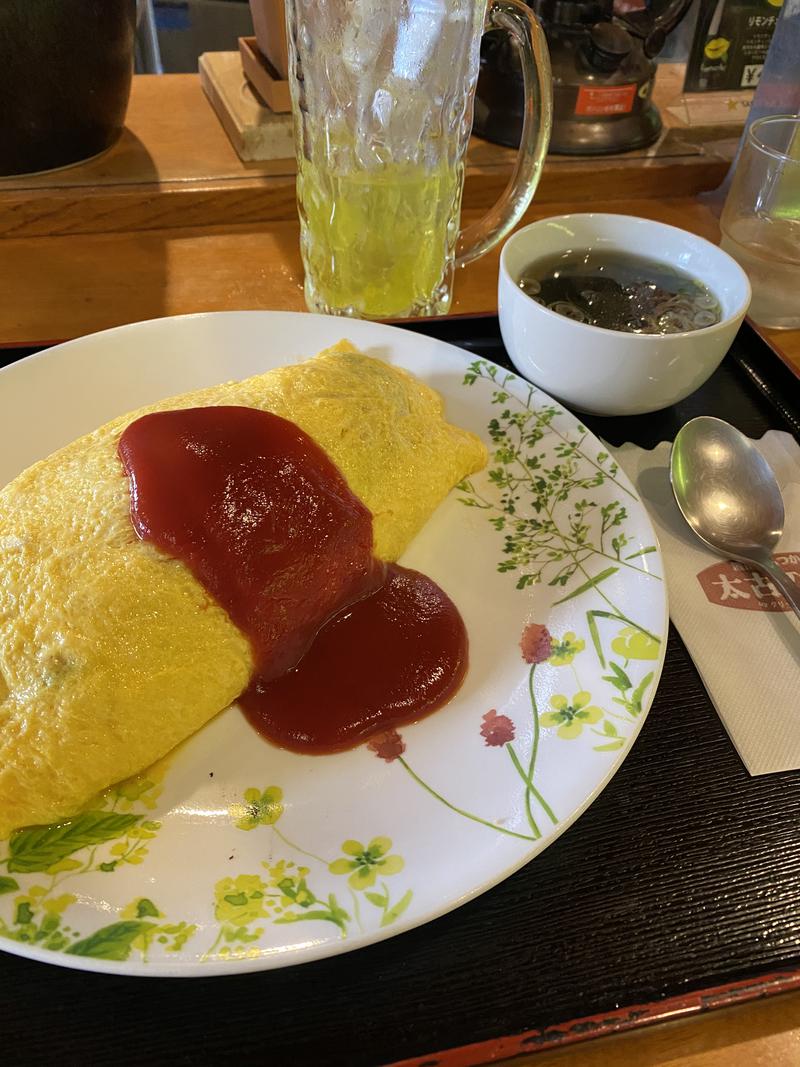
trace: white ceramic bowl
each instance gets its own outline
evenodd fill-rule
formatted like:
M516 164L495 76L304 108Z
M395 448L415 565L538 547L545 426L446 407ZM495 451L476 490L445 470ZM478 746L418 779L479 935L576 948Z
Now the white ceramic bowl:
M711 243L679 228L640 218L612 214L586 213L547 218L521 229L506 242L501 255L498 294L500 326L504 344L515 367L534 384L582 412L610 415L639 414L658 410L679 401L698 388L718 366L732 342L748 308L752 291L746 274L730 256ZM673 265L707 286L721 304L721 322L695 331L665 335L633 334L586 325L553 312L526 295L518 286L519 273L533 261L573 249L591 248L628 252Z

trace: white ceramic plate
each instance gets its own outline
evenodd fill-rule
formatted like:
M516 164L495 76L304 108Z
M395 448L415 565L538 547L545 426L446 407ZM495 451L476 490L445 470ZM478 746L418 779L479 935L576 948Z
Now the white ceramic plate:
M482 435L494 452L488 470L449 494L403 560L433 577L453 597L471 635L467 682L448 707L398 734L340 755L308 758L272 747L253 732L235 707L224 712L182 747L163 770L109 792L101 808L60 827L18 832L0 846L0 946L27 957L90 970L146 975L201 976L284 966L357 948L431 920L499 882L536 856L583 812L619 768L646 716L662 669L667 619L666 596L654 531L627 478L580 422L522 379L439 341L377 324L292 313L242 312L163 319L115 329L52 348L0 372L0 485L57 447L113 417L157 399L300 360L345 337L372 355L407 368L444 394L449 419Z

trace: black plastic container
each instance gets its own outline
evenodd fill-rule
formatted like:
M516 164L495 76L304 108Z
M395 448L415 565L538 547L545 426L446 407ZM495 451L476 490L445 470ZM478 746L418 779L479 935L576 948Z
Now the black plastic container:
M109 148L120 135L124 122L133 71L136 0L0 0L0 175L5 176L47 170L85 160Z

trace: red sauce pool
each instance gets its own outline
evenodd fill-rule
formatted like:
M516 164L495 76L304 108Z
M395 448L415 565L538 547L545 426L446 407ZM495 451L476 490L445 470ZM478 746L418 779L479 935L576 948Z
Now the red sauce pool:
M389 564L386 582L378 591L335 616L320 632L304 657L295 668L267 683L256 677L239 701L251 722L268 737L285 747L298 751L329 752L353 746L376 733L412 721L446 703L462 683L467 664L466 630L457 608L436 583L418 572Z
M271 741L296 751L324 753L350 747L381 731L416 719L443 705L460 686L467 664L467 635L457 608L433 581L414 571L380 562L372 556L372 517L323 450L293 423L257 409L230 406L187 409L149 414L129 425L119 441L119 454L131 483L131 518L138 535L183 562L252 643L256 673L240 700L250 722Z

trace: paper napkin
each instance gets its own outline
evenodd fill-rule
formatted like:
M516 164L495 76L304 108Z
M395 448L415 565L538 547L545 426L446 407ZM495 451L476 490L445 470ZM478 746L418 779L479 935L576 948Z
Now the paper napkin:
M636 486L656 528L664 556L671 617L742 760L752 775L800 768L800 624L779 591L761 574L715 555L694 536L674 503L669 478L670 443L664 442L650 452L628 443L615 450L619 462ZM756 445L773 468L785 499L786 520L783 536L774 553L775 561L800 582L800 447L788 433L769 431Z

